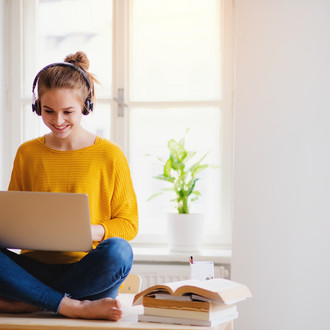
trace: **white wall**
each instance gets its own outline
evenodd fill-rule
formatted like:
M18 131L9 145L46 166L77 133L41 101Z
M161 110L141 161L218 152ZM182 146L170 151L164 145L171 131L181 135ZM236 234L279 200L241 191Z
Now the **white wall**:
M236 0L237 72L235 106L234 229L233 242L232 279L247 284L254 295L253 299L239 305L240 317L235 323L235 330L291 330L330 329L329 307L330 299L330 132L330 0Z
M0 121L0 189L3 189L4 183L3 172L1 169L2 164L4 164L4 148L5 138L4 134L5 130L5 124L4 115L6 107L5 103L6 99L5 71L5 60L6 56L5 49L5 29L6 31L5 23L6 3L4 0L0 0L0 118L3 118Z

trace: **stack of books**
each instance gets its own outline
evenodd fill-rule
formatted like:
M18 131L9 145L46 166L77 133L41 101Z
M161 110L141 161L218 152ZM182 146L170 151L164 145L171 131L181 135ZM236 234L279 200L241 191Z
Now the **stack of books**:
M251 293L246 286L226 279L215 278L210 280L201 281L197 280L190 280L174 282L152 286L134 296L133 305L143 304L144 308L144 313L138 316L138 320L142 322L152 322L204 326L212 326L228 322L238 318L237 303L251 296Z

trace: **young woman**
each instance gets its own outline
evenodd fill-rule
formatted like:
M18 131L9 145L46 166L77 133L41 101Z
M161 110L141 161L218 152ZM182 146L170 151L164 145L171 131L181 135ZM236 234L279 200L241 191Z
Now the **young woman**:
M95 77L88 72L89 61L84 53L78 52L65 58L65 62L50 64L38 73L33 84L33 93L37 85L37 94L32 107L51 131L44 136L22 144L17 151L8 190L58 192L71 192L88 194L90 203L91 229L94 248L90 253L34 251L22 250L20 256L6 249L0 249L0 312L29 312L42 309L55 312L69 317L82 318L118 320L121 316L120 304L116 299L119 287L131 269L133 257L132 250L128 242L136 236L138 229L137 203L126 158L118 146L84 129L81 125L82 116L93 110L94 87ZM57 211L61 214L61 204Z

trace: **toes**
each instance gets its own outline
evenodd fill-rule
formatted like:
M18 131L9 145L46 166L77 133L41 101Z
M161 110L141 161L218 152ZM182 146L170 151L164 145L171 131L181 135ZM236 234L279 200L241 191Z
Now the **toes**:
M118 309L114 308L111 308L109 311L109 318L114 321L115 321L119 320L122 316L122 311Z

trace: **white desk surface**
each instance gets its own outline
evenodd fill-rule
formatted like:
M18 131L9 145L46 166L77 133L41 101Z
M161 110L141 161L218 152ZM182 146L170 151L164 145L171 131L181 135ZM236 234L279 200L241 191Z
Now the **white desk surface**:
M99 320L94 320L72 319L53 314L47 313L17 314L6 314L0 313L0 329L13 330L29 329L38 330L58 329L65 330L72 330L76 329L87 330L109 329L116 330L134 329L141 330L157 329L178 330L186 330L190 329L197 330L206 330L210 329L215 330L232 330L232 322L212 327L188 326L181 325L141 322L137 322L137 315L143 313L143 306L132 306L131 304L134 295L130 294L120 294L118 298L122 304L123 316L119 321L115 322Z

